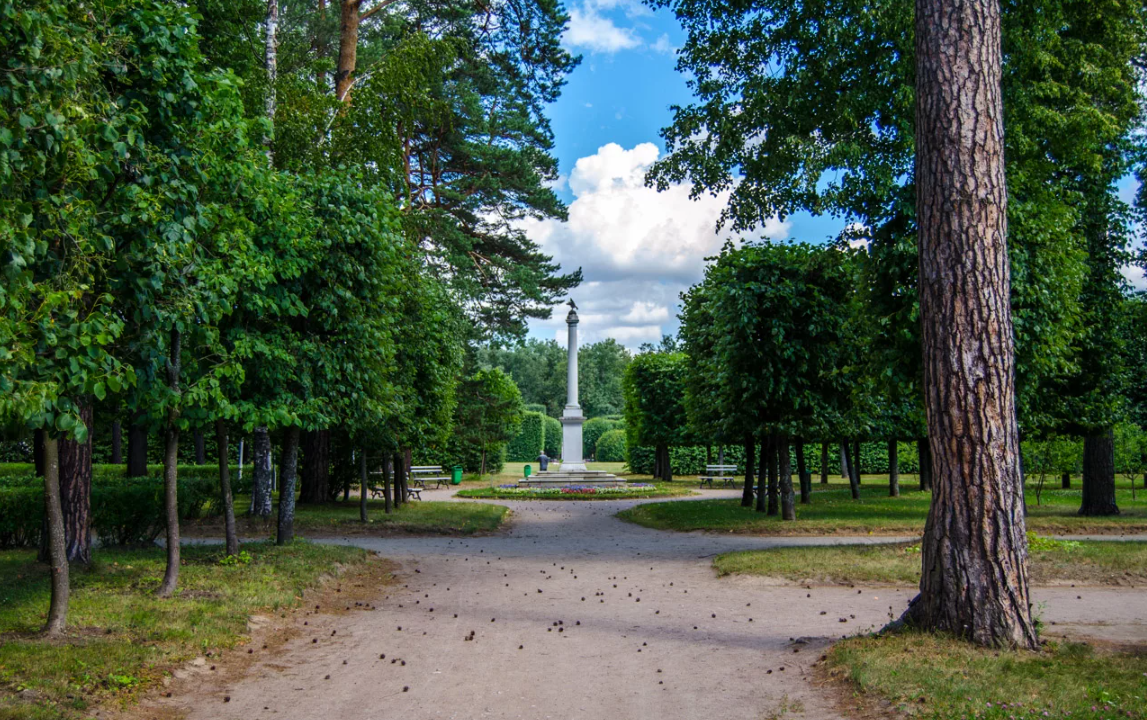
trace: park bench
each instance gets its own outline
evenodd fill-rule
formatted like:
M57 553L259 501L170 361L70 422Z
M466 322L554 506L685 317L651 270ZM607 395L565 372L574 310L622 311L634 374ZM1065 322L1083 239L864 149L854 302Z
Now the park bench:
M718 480L722 482L722 487L727 487L731 486L735 483L737 471L737 465L707 465L705 471L704 475L699 476L700 483L698 487L702 487L707 484L712 488L714 480Z
M442 466L411 466L409 475L411 488L417 488L423 490L427 489L426 483L431 482L435 482L435 489L449 482L451 478L443 474L443 470Z
M424 484L427 479L432 480L437 478L423 478L421 482L415 481L415 485L406 489L407 500L411 498L421 500L421 494L422 490L426 489ZM377 498L383 497L384 491L382 487L372 483L369 487L370 497ZM372 471L369 475L382 475L382 471Z

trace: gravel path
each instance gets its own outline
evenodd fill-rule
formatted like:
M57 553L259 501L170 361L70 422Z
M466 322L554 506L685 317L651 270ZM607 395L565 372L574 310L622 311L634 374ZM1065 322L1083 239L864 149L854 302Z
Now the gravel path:
M509 533L483 538L354 538L328 540L369 548L401 564L400 582L377 599L377 610L336 616L311 615L305 632L231 686L180 687L173 698L156 701L167 711L184 711L189 718L250 720L275 717L303 720L524 718L635 720L807 718L841 718L829 694L811 684L810 669L830 639L880 626L903 609L913 590L887 587L798 587L772 584L760 578L714 578L711 556L731 550L796 545L885 542L891 538L761 538L661 532L618 521L613 515L636 501L552 502L505 502L515 513ZM1037 591L1045 623L1100 635L1147 638L1147 600L1141 590L1046 588ZM705 496L734 496L728 491L706 491Z

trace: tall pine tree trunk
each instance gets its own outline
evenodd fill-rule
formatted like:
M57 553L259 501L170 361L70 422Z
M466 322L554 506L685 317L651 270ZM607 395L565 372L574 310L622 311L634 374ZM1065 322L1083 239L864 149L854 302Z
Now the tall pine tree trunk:
M166 547L167 563L163 580L158 591L159 597L169 597L177 587L181 554L178 509L178 489L177 480L178 448L180 432L178 424L178 410L173 406L168 411L165 433L165 446L163 466L164 486L164 502L166 526ZM168 388L174 395L179 396L181 358L181 332L173 328L170 332L170 344L167 371Z
M797 462L798 479L800 484L801 504L811 504L811 472L806 468L805 448L804 441L798 437L794 443Z
M820 473L820 484L829 484L829 443L822 441L821 446Z
M841 444L845 460L844 464L850 487L851 498L855 500L860 498L860 494L858 473L855 471L858 464L858 459L850 456L849 444L846 442Z
M57 441L59 472L59 490L64 523L66 555L69 562L91 565L91 509L93 408L89 398L76 398L76 404L80 418L90 431L82 444L67 436Z
M933 462L932 458L931 445L928 438L922 438L917 440L917 444L920 487L920 491L931 491L933 486Z
M220 484L220 490L224 513L226 554L232 556L238 555L239 551L235 519L233 498L229 472L229 434L226 422L218 418L215 422L215 429L217 449L217 460Z
M1104 516L1120 514L1116 499L1114 456L1114 438L1112 428L1084 438L1084 445L1082 488L1082 503L1078 514L1084 516Z
M795 512L795 499L792 478L792 471L789 440L787 434L777 434L777 443L779 486L781 512L782 520L790 521L796 519Z
M43 443L44 489L47 523L48 547L51 569L51 591L50 604L45 631L50 637L62 634L66 627L70 590L69 565L66 553L64 523L60 492L60 474L57 439L45 433Z
M1038 647L1028 586L1027 549L1019 473L1019 442L1015 406L1013 329L1011 320L1001 88L1000 0L916 0L916 181L920 268L919 281L926 417L932 453L934 494L923 538L920 592L904 615L906 620L923 628L950 632L986 646Z
M741 503L741 507L753 507L754 502L753 487L755 470L754 465L754 458L755 448L752 436L746 436L744 447L745 456L744 481Z
M285 545L293 541L293 525L295 513L295 493L298 471L298 455L301 429L297 426L292 426L285 431L282 448L277 535L276 545Z
M900 494L899 481L898 445L896 439L888 440L889 483L889 493L890 497L898 497Z
M122 443L122 426L120 421L117 420L112 422L111 435L111 464L119 464L123 463Z
M361 0L340 0L340 24L339 49L335 79L336 99L349 104L351 100L351 88L354 81L354 72L356 68L358 35L359 35L360 17L359 9L361 4Z
M267 427L256 427L253 433L252 448L253 467L252 472L252 496L250 514L269 520L271 515L273 499L272 478L272 452L270 435Z

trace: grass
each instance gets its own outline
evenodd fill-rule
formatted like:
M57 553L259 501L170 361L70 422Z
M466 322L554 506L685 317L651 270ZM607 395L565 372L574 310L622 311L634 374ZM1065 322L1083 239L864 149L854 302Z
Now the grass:
M715 558L714 565L720 575L742 574L772 577L805 583L849 584L862 583L901 584L916 585L919 581L921 563L918 543L872 546L851 545L826 547L782 548L726 553ZM1030 567L1033 582L1040 584L1059 582L1105 585L1147 585L1147 542L1055 541L1040 538L1031 544Z
M161 600L154 595L164 573L165 557L161 547L137 550L98 549L90 570L73 569L69 629L64 640L48 640L39 634L49 603L48 569L35 561L35 550L0 551L0 718L7 720L35 720L80 717L94 704L114 699L128 700L140 689L156 683L172 665L212 649L228 649L245 640L249 615L297 606L305 589L315 587L341 569L366 570L369 555L360 549L297 543L283 547L258 542L242 546L251 559L246 563L222 565L220 548L184 547L179 590L173 598Z
M999 651L981 648L945 636L914 632L903 632L874 637L859 637L838 642L828 653L827 663L831 673L867 696L886 700L901 713L910 717L950 720L973 718L986 720L1103 719L1120 718L1142 720L1147 717L1147 667L1141 653L1105 652L1088 645L1073 643L1048 643L1041 652Z
M386 515L383 500L368 500L368 524L360 522L358 499L353 497L347 502L333 502L321 505L296 505L295 530L299 535L317 537L336 535L473 535L495 532L510 515L509 509L493 504L432 501L412 501ZM277 510L273 510L269 521L237 516L240 535L261 537L275 534ZM185 534L218 536L223 533L221 517L214 516L187 523ZM249 496L236 496L235 505L238 513L249 506ZM433 496L434 491L426 491L426 496Z
M826 485L814 483L811 505L797 505L797 522L787 522L740 506L737 499L705 500L682 503L651 503L628 509L619 514L622 519L657 529L684 531L707 531L759 535L907 535L922 533L931 498L930 494L902 485L900 498L887 497L887 479L882 476L865 476L859 500L852 500L847 485L838 480ZM1081 517L1076 514L1082 497L1078 485L1072 490L1044 489L1041 505L1036 505L1032 487L1028 488L1028 528L1046 535L1132 533L1147 532L1147 492L1139 490L1133 500L1131 491L1122 487L1116 492L1122 515L1101 518Z
M613 500L643 498L660 498L692 495L693 491L683 484L652 483L654 488L649 492L636 489L604 493L598 495L584 494L565 494L553 493L529 495L505 491L496 486L464 489L458 492L458 497L476 498L526 500L554 500L558 501L579 500Z

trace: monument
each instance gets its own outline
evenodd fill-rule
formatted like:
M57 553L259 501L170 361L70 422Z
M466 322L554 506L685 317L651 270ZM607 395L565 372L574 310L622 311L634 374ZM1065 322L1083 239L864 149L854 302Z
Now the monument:
M578 398L578 327L579 321L576 304L569 300L570 310L565 321L568 327L567 402L560 420L563 427L562 461L557 471L543 471L519 482L521 486L604 485L614 485L622 483L616 476L606 472L587 469L583 456L582 426L585 420Z

